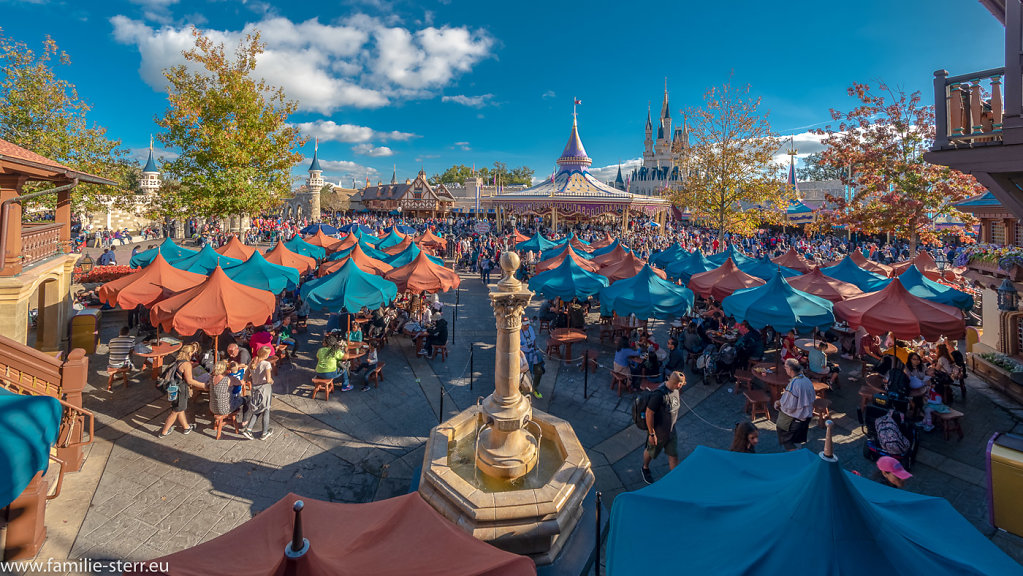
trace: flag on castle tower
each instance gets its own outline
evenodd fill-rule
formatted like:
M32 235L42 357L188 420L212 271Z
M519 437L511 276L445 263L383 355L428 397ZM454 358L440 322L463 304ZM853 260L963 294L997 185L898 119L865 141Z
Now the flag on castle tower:
M577 105L581 105L582 101L579 99L574 99L574 104Z

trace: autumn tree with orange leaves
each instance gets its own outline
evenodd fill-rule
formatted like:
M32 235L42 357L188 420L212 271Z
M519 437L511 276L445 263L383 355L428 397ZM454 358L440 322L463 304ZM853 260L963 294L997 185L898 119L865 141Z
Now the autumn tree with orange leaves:
M971 176L946 167L930 164L923 159L923 154L929 150L935 134L933 107L920 105L920 92L907 93L881 83L874 91L869 85L856 83L848 89L848 94L859 101L859 105L847 113L831 109L832 119L840 123L814 132L824 136L820 163L842 171L842 181L853 190L851 198L827 196L835 208L825 214L834 223L867 233L891 233L909 240L914 253L920 242L929 243L937 241L936 220L943 218L955 222L971 223L973 217L961 213L953 204L981 192L985 189Z

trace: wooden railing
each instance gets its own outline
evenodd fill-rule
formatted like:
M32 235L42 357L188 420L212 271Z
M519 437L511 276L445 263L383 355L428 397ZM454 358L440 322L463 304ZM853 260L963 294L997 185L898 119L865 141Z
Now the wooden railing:
M1003 120L1004 112L1002 88L1004 68L997 68L953 77L949 77L947 71L939 70L934 75L936 133L934 145L934 150L982 145L1001 144L1003 135Z
M23 256L22 267L27 268L43 260L61 254L60 240L61 224L33 224L23 223L21 235Z

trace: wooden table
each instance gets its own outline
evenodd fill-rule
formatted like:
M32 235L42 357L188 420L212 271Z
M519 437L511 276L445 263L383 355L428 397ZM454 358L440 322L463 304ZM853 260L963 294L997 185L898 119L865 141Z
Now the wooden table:
M807 338L799 339L794 342L798 348L808 352L812 349L816 349L817 345L823 342L825 345L824 354L829 355L838 354L838 349L834 345L825 341L819 339L815 340Z
M350 344L346 351L345 360L352 360L360 358L368 353L369 345L361 342L356 344Z
M813 385L816 397L823 398L826 393L831 389L830 385L826 383L818 381L814 381Z
M173 344L164 342L161 342L151 346L151 352L147 353L134 353L140 357L152 360L151 376L153 380L159 379L163 364L163 360L165 356L175 353L182 347L182 343Z
M764 362L754 364L751 371L756 379L768 386L772 397L772 402L780 399L782 391L789 382L789 378L784 369L784 365L779 366L772 362ZM774 372L764 372L771 369Z
M719 345L726 344L734 344L738 339L738 334L731 332L711 331L709 334L713 342L717 343Z
M564 360L572 360L571 349L573 343L578 342L585 341L587 337L584 331L576 329L563 328L552 331L550 338L550 342L559 346L564 345L565 349Z

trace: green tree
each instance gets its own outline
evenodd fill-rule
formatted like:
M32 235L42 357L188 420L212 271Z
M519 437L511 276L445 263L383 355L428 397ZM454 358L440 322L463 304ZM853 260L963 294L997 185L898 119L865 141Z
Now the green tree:
M817 181L842 180L845 175L846 168L833 166L823 161L823 152L818 152L807 155L802 161L802 166L796 169L797 175L800 180L807 181Z
M778 179L779 167L772 158L779 146L779 140L770 128L766 112L760 112L761 99L750 95L750 87L734 88L729 81L719 88L711 88L704 94L704 106L687 111L692 142L690 150L677 159L681 172L689 175L677 186L667 192L675 205L688 209L696 220L702 221L717 229L719 240L727 233L750 234L759 226L766 212L783 210L793 192Z
M41 53L36 53L25 44L7 39L0 28L0 138L77 170L122 182L133 163L127 159L128 151L121 147L121 141L108 138L106 128L87 121L91 106L80 98L75 84L56 76L55 67L70 65L70 56L59 49L55 41L46 36ZM99 208L104 201L110 200L122 206L131 203L131 190L103 186L80 184L72 195L73 209L86 211ZM26 191L53 187L48 183L35 183L26 187ZM39 199L41 204L55 205L56 196L45 196Z
M169 85L169 108L156 122L167 131L157 136L163 144L181 151L179 157L162 165L165 172L180 181L175 204L187 207L191 213L207 216L223 216L275 208L291 189L291 168L303 158L296 150L305 143L298 130L288 123L288 117L296 108L296 103L287 100L282 89L254 77L256 62L264 47L258 33L246 35L240 42L232 59L226 54L224 45L216 43L193 27L194 46L183 53L187 63L163 71Z
M504 185L531 184L534 171L526 166L510 169L503 162L495 162L492 168L483 167L476 171L476 175L483 180L485 184L492 184L496 181ZM448 184L462 183L473 178L473 167L457 164L445 170L442 174L433 176L430 181Z

